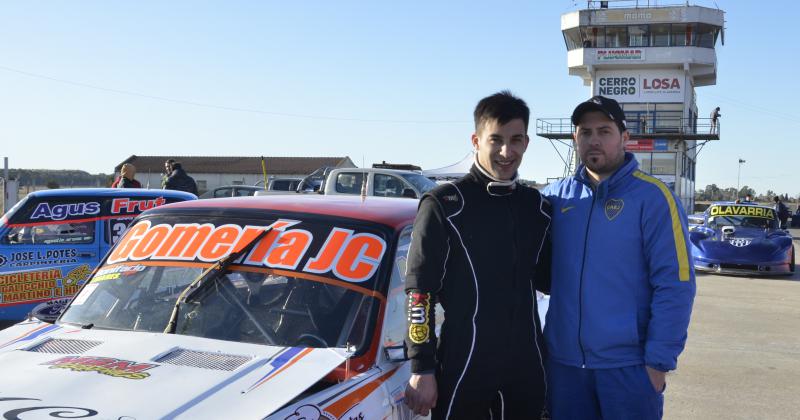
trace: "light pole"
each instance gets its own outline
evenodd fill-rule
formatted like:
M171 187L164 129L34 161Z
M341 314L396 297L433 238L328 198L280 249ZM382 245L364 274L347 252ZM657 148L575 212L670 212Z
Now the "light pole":
M738 164L737 183L736 195L734 199L738 198L738 196L740 189L740 178L741 168L742 164L746 162L744 159L739 158L738 160Z

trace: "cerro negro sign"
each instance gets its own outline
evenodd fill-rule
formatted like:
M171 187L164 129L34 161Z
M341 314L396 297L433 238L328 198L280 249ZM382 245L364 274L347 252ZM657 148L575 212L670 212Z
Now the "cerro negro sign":
M684 95L685 77L680 71L664 70L651 70L647 69L634 72L618 70L610 71L596 71L594 87L595 94L613 98L621 102L684 102Z

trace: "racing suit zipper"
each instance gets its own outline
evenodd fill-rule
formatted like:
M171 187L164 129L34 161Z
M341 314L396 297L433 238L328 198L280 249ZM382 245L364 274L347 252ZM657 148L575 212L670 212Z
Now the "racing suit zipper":
M587 225L584 240L584 245L579 285L578 308L578 343L581 350L582 360L581 368L586 368L586 359L585 350L582 341L582 290L588 243L588 238L592 215L596 198L596 192L592 187L592 192L593 192L589 215L587 219Z
M509 215L509 219L512 223L511 236L512 234L511 251L512 260L511 263L511 291L513 295L516 295L516 291L518 287L517 276L517 251L518 247L516 231L514 227L518 226L513 210L511 196L507 197L501 197L505 199ZM514 321L519 317L516 316L519 308L516 300L512 300L516 303L512 306L511 317L509 321L509 325L512 325L512 331L516 331L517 326ZM513 360L513 355L510 359ZM514 346L508 346L511 348Z

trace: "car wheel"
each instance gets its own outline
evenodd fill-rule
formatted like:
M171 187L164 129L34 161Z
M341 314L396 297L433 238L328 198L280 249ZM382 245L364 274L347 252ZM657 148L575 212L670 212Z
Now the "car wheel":
M792 247L790 264L789 267L789 271L792 273L796 272L795 271L795 251L794 247Z

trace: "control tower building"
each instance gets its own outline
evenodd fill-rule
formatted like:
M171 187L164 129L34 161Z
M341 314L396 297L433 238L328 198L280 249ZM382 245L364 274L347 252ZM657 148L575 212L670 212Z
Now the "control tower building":
M711 109L698 112L696 88L715 84L717 76L716 46L718 39L724 41L724 14L722 10L685 4L660 6L641 1L587 1L587 9L571 12L561 16L561 27L567 50L567 64L570 75L578 76L590 90L585 98L575 98L575 104L597 94L616 99L624 110L630 137L625 149L635 154L642 170L660 179L673 189L690 213L694 206L695 170L698 145L706 141L720 139L720 123L713 124L710 117ZM569 145L571 151L565 161L564 177L573 173L580 162L571 143L573 128L569 116L565 118L538 119L536 125L537 135L553 141L559 141Z

